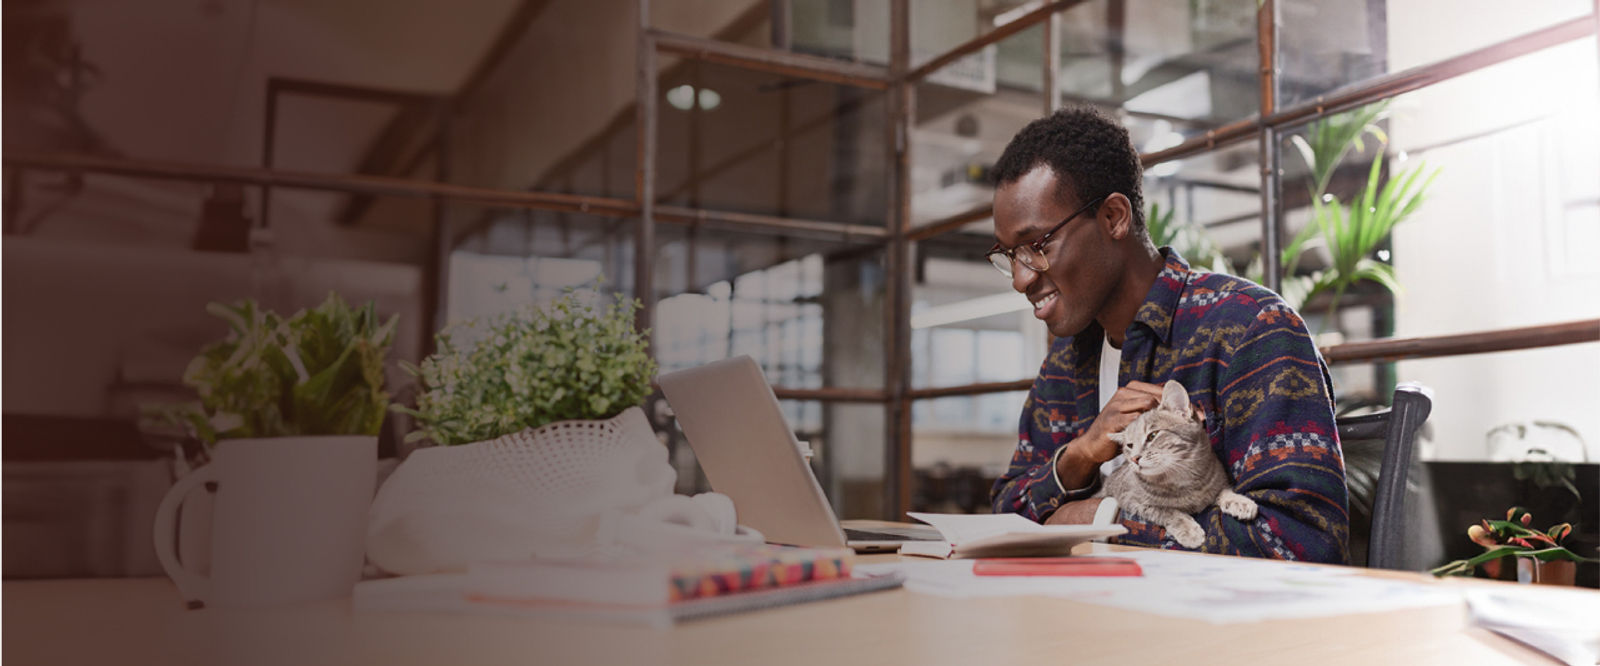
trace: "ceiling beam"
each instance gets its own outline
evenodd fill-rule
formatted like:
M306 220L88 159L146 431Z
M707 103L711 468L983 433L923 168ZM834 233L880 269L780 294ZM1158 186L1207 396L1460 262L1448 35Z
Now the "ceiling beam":
M437 144L431 140L444 120L438 112L438 106L431 105L427 108L408 107L395 116L367 149L356 171L363 174L409 176L433 153ZM461 108L462 102L470 98L491 76L551 0L524 0L503 25L494 42L460 87L449 96L444 108ZM355 225L371 208L375 198L369 195L356 195L349 200L335 217L336 223L343 226Z

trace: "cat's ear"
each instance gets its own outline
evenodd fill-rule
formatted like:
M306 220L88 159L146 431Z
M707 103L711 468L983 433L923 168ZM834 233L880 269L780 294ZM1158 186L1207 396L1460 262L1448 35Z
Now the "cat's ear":
M1188 393L1182 385L1175 380L1169 380L1164 386L1160 403L1162 408L1186 415L1190 412L1190 401Z

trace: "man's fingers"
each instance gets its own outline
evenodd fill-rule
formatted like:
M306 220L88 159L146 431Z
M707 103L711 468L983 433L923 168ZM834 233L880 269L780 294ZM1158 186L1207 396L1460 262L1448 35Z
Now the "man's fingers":
M1116 413L1109 416L1108 428L1106 432L1111 433L1119 432L1125 429L1137 417L1137 413Z
M1117 411L1122 413L1147 411L1156 407L1159 399L1140 393L1119 391L1106 406L1110 408L1114 406Z
M1159 400L1163 392L1164 387L1144 382L1135 380L1130 382L1123 387L1129 389L1145 394L1149 395Z

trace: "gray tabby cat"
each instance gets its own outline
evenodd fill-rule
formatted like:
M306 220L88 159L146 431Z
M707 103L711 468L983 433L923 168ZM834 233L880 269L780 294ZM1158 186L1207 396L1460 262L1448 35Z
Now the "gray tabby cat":
M1204 543L1205 532L1192 516L1216 503L1226 515L1242 520L1252 520L1259 509L1254 501L1232 491L1223 467L1213 451L1199 415L1192 410L1188 393L1179 382L1167 381L1159 406L1140 415L1121 432L1111 434L1110 438L1121 446L1127 461L1107 478L1099 495L1115 497L1121 508L1162 526L1185 548L1198 548Z

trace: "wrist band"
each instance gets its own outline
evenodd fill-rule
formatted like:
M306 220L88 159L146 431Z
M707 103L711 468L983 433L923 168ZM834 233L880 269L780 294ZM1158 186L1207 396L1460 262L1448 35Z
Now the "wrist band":
M1073 495L1083 494L1095 490L1099 482L1098 466L1088 485L1078 489L1066 489L1059 477L1059 460L1069 446L1064 444L1052 455L1051 464L1052 477L1062 494Z
M1059 460L1068 447L1064 444L1057 449L1051 458L1051 475L1060 491L1065 494L1072 492L1065 488L1059 477Z

